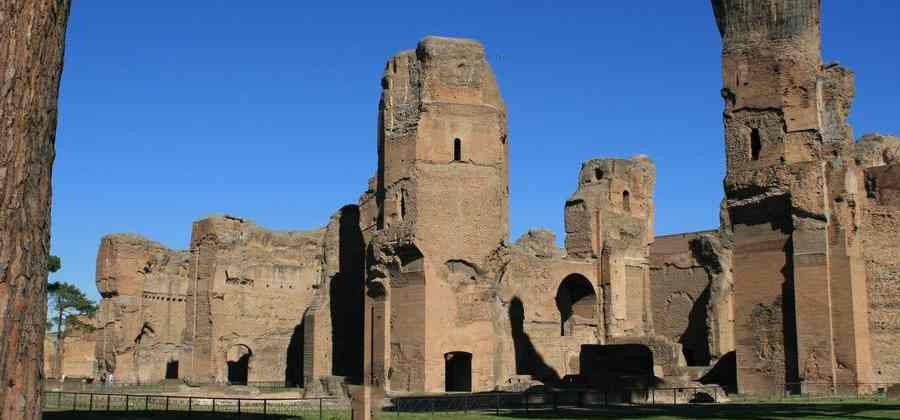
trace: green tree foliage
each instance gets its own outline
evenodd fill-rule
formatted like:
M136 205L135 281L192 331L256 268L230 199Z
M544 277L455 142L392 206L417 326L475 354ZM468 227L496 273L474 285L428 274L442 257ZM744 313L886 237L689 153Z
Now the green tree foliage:
M47 287L48 291L48 299L51 313L55 318L48 321L56 328L57 337L61 339L65 334L67 328L71 326L79 326L76 324L84 324L79 321L78 317L83 315L90 316L94 314L98 309L98 305L87 297L82 291L75 286L71 284L63 282L50 282Z
M61 264L61 260L58 256L52 255L50 255L48 259L48 270L50 273L54 273L60 270L62 266Z
M63 342L68 331L72 328L91 328L93 327L82 322L79 316L93 316L98 309L98 305L84 295L82 291L72 284L61 282L49 282L47 286L47 291L49 310L49 316L55 316L55 319L48 319L48 329L55 326L56 332L54 376L58 378L62 376L62 364Z

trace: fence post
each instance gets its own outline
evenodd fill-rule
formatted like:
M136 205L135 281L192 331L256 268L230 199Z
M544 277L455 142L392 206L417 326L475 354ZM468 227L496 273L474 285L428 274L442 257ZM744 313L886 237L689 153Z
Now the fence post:
M192 397L189 397L189 401L188 410L189 414L192 410Z
M322 420L323 418L323 399L321 398L319 398L319 419Z
M88 412L89 411L93 411L93 400L94 394L92 393L90 393L89 408Z
M110 394L107 394L106 397L106 410L107 412L110 411Z
M212 398L212 412L215 413L216 411L216 398Z
M394 407L396 414L397 417L401 416L400 415L400 406L403 400L398 398L396 401L395 407Z
M165 412L168 412L169 410L169 396L166 396L165 399Z
M129 402L130 398L129 395L126 394L126 398L125 411L127 412L129 409Z
M62 392L58 392L57 395L58 396L57 401L57 403L56 407L61 409L61 396Z
M267 399L264 399L263 401L264 405L263 414L266 415L267 415Z
M677 388L673 388L673 405L677 405Z
M149 406L149 395L147 396L145 396L145 411L150 411L148 410Z
M237 402L237 407L238 417L240 417L241 413L241 399L238 399Z

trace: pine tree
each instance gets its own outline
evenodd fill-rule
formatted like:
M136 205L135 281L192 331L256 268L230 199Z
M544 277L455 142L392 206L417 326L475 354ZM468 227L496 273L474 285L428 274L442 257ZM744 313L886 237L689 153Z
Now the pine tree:
M64 43L70 0L0 0L0 419L36 420L41 418L43 377L43 343L46 324L46 295L50 234L51 179L57 117L59 82L63 64Z

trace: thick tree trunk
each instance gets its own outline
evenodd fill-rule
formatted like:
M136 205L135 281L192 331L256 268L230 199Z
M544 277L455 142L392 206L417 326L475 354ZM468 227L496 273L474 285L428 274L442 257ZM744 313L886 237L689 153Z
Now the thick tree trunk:
M70 0L0 0L0 419L41 419L41 394L43 383L43 341L46 324L46 289L50 231L51 175L54 151L59 80L62 68L65 33Z

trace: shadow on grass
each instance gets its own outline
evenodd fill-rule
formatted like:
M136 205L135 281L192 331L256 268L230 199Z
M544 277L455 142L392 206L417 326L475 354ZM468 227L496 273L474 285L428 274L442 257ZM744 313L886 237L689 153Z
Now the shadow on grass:
M202 420L225 419L258 420L320 419L318 412L303 414L277 414L243 413L213 412L165 412L152 411L104 412L70 411L43 412L43 420L87 420L100 419L111 420L142 419L165 420L190 419ZM350 419L349 410L346 414L324 413L323 419Z
M702 419L706 420L723 419L767 420L776 419L855 419L860 420L883 419L900 419L900 406L897 402L883 403L861 402L853 403L728 403L724 404L668 406L662 405L653 406L596 408L592 409L567 409L556 412L550 411L522 412L502 414L499 418L522 418L545 419L580 418L652 419Z
M501 413L498 417L488 410L480 413L446 412L426 413L384 412L376 418L383 419L431 419L435 417L476 420L487 419L558 419L581 418L604 419L702 419L706 420L735 419L739 420L842 419L859 420L900 419L900 402L837 402L833 403L734 403L686 406L621 406L586 409L566 408L555 412L550 409ZM291 415L244 413L239 416L235 413L138 411L114 412L61 411L44 413L44 420L76 420L99 419L111 420L140 419L166 420L183 419L214 419L239 418L243 420L282 419L319 419L318 412ZM323 419L350 419L349 410L342 412L325 411Z

